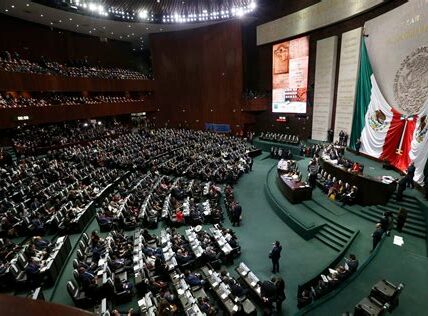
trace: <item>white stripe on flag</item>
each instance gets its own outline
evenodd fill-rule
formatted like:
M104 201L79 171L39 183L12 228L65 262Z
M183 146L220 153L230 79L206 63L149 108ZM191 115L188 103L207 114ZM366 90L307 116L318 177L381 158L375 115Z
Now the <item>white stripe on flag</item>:
M386 101L381 92L373 73L370 78L372 85L370 102L365 117L365 125L362 131L360 140L362 144L361 148L361 152L373 157L378 158L381 156L386 136L393 117L393 113L390 106Z

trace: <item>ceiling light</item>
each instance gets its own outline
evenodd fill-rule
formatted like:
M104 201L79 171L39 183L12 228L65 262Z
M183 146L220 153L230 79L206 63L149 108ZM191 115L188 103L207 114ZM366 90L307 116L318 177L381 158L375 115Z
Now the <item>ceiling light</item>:
M88 7L90 11L96 11L98 6L94 3L89 3Z
M148 13L147 10L141 10L140 12L139 10L138 17L142 19L146 19L148 17Z

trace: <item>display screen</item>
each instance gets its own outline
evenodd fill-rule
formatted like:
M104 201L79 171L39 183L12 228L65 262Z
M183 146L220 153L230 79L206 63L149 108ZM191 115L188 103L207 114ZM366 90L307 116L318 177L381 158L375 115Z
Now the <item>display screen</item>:
M277 113L306 113L307 93L308 64L309 56L309 37L303 37L273 45L272 56L273 60L272 65L272 112Z

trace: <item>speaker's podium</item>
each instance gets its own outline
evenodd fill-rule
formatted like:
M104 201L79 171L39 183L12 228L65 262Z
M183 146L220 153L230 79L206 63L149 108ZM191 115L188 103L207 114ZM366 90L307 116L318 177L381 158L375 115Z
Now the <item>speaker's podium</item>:
M385 314L386 310L381 302L380 302L374 298L369 296L364 298L355 306L354 311L354 316L380 316Z

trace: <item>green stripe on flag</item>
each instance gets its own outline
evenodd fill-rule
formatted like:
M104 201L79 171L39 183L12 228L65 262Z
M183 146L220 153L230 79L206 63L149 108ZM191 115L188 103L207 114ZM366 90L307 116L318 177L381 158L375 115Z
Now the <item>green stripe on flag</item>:
M350 147L355 149L355 144L357 140L360 136L365 124L365 115L367 111L370 102L372 85L371 82L371 76L373 73L366 47L364 38L363 37L360 53L360 61L359 74L357 86L356 96L356 100L354 112L352 128L350 142Z

